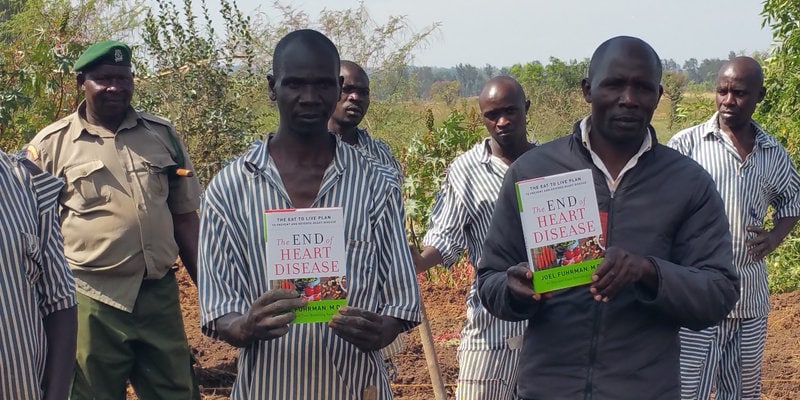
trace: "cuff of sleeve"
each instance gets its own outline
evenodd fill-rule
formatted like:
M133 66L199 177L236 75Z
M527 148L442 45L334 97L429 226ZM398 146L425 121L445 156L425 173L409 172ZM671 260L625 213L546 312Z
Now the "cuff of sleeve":
M403 332L407 331L417 326L421 320L421 313L419 308L411 309L393 306L386 306L380 314L396 318L403 321Z
M636 297L639 301L645 304L652 304L656 302L661 293L662 277L660 265L657 259L653 257L647 257L648 261L652 264L656 273L656 289L652 290L641 283L636 283L634 286Z
M220 339L219 334L216 329L216 320L223 316L231 313L246 314L248 310L244 304L240 303L230 303L202 313L201 314L201 331L205 335L215 339Z
M44 316L47 316L55 312L63 310L68 309L77 305L75 294L69 296L53 301L47 303L42 306L41 310Z

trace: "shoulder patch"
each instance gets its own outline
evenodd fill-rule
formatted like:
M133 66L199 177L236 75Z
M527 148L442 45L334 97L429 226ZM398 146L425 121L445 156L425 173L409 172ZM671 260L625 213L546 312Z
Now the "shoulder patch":
M29 144L24 148L25 156L26 158L32 161L38 161L39 159L39 153L35 146Z

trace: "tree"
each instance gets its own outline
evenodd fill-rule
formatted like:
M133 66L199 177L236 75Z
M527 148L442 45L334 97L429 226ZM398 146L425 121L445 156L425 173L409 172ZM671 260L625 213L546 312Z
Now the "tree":
M774 46L772 56L764 61L766 97L759 108L756 117L768 131L775 135L784 145L792 157L795 165L800 165L800 115L797 111L800 107L800 25L800 3L796 1L780 0L765 0L762 13L763 19L762 26L771 25ZM800 237L795 229L778 249L766 258L769 274L769 283L771 291L790 291L800 289L800 267L796 262L800 254Z
M451 80L449 81L437 81L432 84L430 88L431 98L436 101L441 101L445 103L449 106L453 105L455 101L459 97L460 85L459 81L455 80Z
M672 131L674 124L679 121L678 108L683 98L683 95L688 84L688 79L687 75L681 72L671 71L667 71L663 73L662 82L664 93L670 101L670 106L668 120L668 129Z
M439 28L440 23L436 22L417 31L411 28L406 16L391 16L383 23L379 23L374 20L363 2L357 7L341 10L323 10L317 19L313 20L306 12L298 10L290 5L275 1L271 6L280 16L275 23L265 12L257 13L251 24L251 29L255 51L254 65L258 66L260 73L266 73L271 68L272 52L278 40L290 31L303 28L314 28L328 36L337 46L343 59L349 59L358 63L370 73L372 96L377 99L387 99L415 91L403 86L407 83L408 73L407 68L413 58L414 52L426 45L430 35Z
M36 0L12 1L2 4L7 6L3 15L4 21L0 23L0 83L0 146L7 151L17 150L40 129L71 112L75 109L80 99L71 66L83 50L96 40L111 38L121 39L130 34L139 24L143 6L139 0L90 0L73 4L70 0ZM108 17L100 23L97 18L104 15Z

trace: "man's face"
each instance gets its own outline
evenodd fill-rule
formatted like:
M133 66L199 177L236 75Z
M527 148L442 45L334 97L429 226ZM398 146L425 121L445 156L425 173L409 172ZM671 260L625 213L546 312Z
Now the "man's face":
M344 128L351 128L357 126L361 121L369 108L370 98L369 80L367 76L357 69L347 65L343 65L341 69L341 75L343 79L341 94L332 118L338 125Z
M341 82L339 75L339 67L334 55L328 51L313 49L302 43L294 43L284 51L282 63L275 76L268 76L270 97L277 102L282 125L285 124L291 132L307 135L319 134L321 132L327 132L327 123L333 111L340 94Z
M738 68L734 65L730 65L719 74L717 79L715 100L716 108L719 113L719 118L721 123L729 127L740 127L749 124L751 117L754 112L757 105L764 97L764 90L756 78L749 76L740 68Z
M133 75L130 66L98 65L78 76L78 82L85 95L87 111L103 119L109 118L113 119L125 114L129 108L134 89Z
M493 139L501 146L513 145L527 140L526 115L529 104L521 94L510 85L497 84L486 91L479 99L479 106L481 111L483 123Z
M599 64L591 81L584 79L582 85L585 100L591 104L592 127L608 141L622 143L641 140L647 133L647 129L663 91L655 59L642 48L625 49L626 45L622 44L608 50L604 60Z

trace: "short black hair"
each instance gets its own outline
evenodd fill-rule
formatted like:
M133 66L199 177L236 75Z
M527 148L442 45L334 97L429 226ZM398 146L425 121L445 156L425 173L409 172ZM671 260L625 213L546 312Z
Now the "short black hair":
M353 61L349 60L341 60L340 63L340 68L346 68L344 67L350 68L361 74L365 75L363 76L368 76L365 70L360 65Z
M593 54L589 64L587 77L590 82L600 64L602 64L606 57L609 49L611 49L613 45L632 44L638 45L647 50L653 61L657 69L657 75L661 78L663 70L660 58L655 50L646 42L639 38L628 36L618 36L609 39L600 44Z
M285 51L291 44L300 43L314 48L318 50L326 51L335 56L338 71L339 67L340 59L338 50L331 40L323 34L315 30L309 29L301 29L289 33L282 38L276 45L273 55L273 75L277 76L280 72Z

